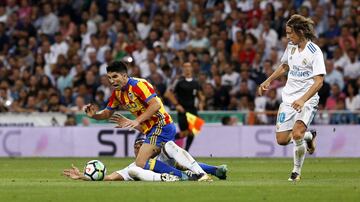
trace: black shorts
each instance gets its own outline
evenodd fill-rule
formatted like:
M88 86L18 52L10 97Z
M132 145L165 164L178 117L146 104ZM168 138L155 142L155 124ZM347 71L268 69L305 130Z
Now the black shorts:
M188 130L188 124L187 119L185 113L178 113L178 122L180 130L180 131L184 131ZM199 115L197 114L197 110L195 109L191 109L193 110L186 110L186 112L189 112L195 115Z

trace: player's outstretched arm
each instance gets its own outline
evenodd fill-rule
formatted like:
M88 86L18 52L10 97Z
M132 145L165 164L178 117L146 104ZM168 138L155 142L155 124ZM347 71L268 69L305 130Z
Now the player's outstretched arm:
M125 181L124 177L121 175L115 172L111 173L110 175L106 175L104 178L104 181Z
M109 119L112 116L113 112L113 111L106 109L99 111L97 111L97 106L93 104L89 104L85 106L84 110L87 116L94 119L99 120Z
M63 174L64 176L74 180L78 180L89 181L89 179L84 176L76 166L72 165L70 169L64 169ZM113 173L104 177L104 181L124 181L124 178L119 174L115 172L113 172Z
M276 79L284 74L289 71L289 66L286 64L281 64L271 75L271 76L266 79L259 87L258 89L258 93L261 97L262 96L264 91L267 91L272 81Z

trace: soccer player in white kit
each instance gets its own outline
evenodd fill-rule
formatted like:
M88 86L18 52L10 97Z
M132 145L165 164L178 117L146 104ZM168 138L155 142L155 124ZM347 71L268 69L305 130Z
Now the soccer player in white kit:
M306 150L311 154L315 151L315 141L316 132L307 130L317 110L317 106L319 101L319 97L317 93L323 84L324 76L326 72L322 50L311 40L315 39L314 28L314 22L310 19L297 14L290 17L286 24L286 34L289 42L285 51L281 59L281 64L268 79L263 82L258 89L258 93L262 95L264 91L268 90L272 81L285 73L288 75L287 81L282 93L282 102L278 111L276 127L276 137L278 145L285 145L289 144L291 140L294 144L294 167L290 176L289 181L300 181L301 169L304 161Z
M166 173L156 173L150 170L145 170L135 165L135 162L131 163L131 164L124 168L105 176L103 180L106 181L131 181L135 180L148 181L179 181L180 179L176 176ZM63 174L65 176L71 179L88 181L89 179L84 176L82 172L78 168L73 165L72 164L72 168L68 169L64 169ZM145 140L145 139L141 138L136 140L134 146L134 150L135 156L137 156L139 152L140 148Z
M165 182L183 180L185 179L181 179L177 176L166 173L157 173L150 170L146 170L135 165L135 162L131 163L131 164L124 168L105 176L103 180L106 181L132 181L136 180L147 181L167 181ZM214 166L202 163L199 163L202 168L209 174L212 174L220 179L224 180L226 179L227 167L226 165ZM90 180L85 177L79 169L72 164L72 168L63 170L63 175L72 179L77 180ZM173 159L168 157L164 148L159 155L155 157L155 159L174 167L177 167L186 170L186 168L180 165ZM145 140L144 138L137 138L134 145L134 150L135 156L137 156L141 147ZM184 172L188 175L192 175L192 177L185 180L197 180L197 176L189 170ZM171 145L177 149L182 150L181 148L174 144L175 145ZM192 158L191 156L188 157Z

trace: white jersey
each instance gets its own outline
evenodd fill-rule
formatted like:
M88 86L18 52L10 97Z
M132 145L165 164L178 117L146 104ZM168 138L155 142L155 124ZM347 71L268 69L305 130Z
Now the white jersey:
M281 63L286 64L289 66L288 78L285 86L282 91L282 102L290 104L304 95L310 88L314 82L313 77L317 75L326 75L326 70L324 62L323 54L320 48L313 42L309 41L300 53L297 46L289 43L281 59ZM319 97L317 93L307 101L311 102L319 102Z
M134 179L129 175L129 171L132 167L136 167L135 162L132 163L126 167L120 170L116 171L116 173L117 173L123 177L124 181L134 181ZM173 159L169 159L162 151L158 156L155 157L156 160L161 161L166 164L172 166L176 165L175 164L175 161Z

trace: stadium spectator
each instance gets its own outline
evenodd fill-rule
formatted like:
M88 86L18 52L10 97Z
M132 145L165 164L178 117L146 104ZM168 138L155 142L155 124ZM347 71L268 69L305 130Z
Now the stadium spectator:
M326 102L325 109L330 110L336 110L337 108L337 103L339 100L343 100L345 99L345 95L341 90L338 84L337 85L336 83L331 85L331 93L329 97L327 98Z
M357 52L356 49L352 48L350 48L347 54L349 58L349 62L345 65L343 70L344 72L344 79L349 82L352 80L356 80L360 75L360 62L357 56Z
M328 58L325 62L326 67L327 75L325 75L325 82L331 85L336 84L338 85L340 89L344 89L344 79L342 73L336 69L334 69L334 64L333 60L329 59Z
M345 105L346 110L352 111L353 112L357 110L360 110L360 94L358 93L358 89L355 83L356 82L348 82L345 88L346 92Z
M51 36L52 35L59 30L59 21L58 16L55 15L52 10L52 5L49 3L45 3L43 6L43 8L44 16L42 16L41 21L41 27L40 32Z
M359 63L360 49L360 18L357 1L217 1L65 1L48 1L10 0L0 2L0 81L6 80L9 84L11 104L7 109L14 111L27 105L27 95L34 95L37 100L37 110L42 111L48 103L51 93L43 89L52 88L61 98L65 87L57 83L63 83L63 76L74 79L65 86L71 89L72 97L76 97L80 88L86 101L94 101L98 90L103 90L105 101L109 96L110 86L101 85L101 75L106 74L106 66L113 60L117 61L132 58L136 65L131 66L131 74L140 77L149 77L149 63L156 62L156 71L164 71L162 88L170 86L172 82L182 75L180 64L186 61L193 61L195 76L206 80L202 72L207 73L212 86L207 85L209 90L213 89L215 98L207 98L211 105L205 109L228 110L231 88L225 87L225 83L218 80L228 74L225 70L232 66L232 74L242 74L243 66L250 71L250 78L258 85L268 77L278 65L279 59L287 44L284 24L293 13L302 13L315 21L319 37L315 42L323 50L329 73L324 79L328 84L338 83L341 91L347 82L358 80L360 69ZM320 92L320 105L324 106L330 91L326 83ZM87 76L92 80L91 90L81 89L86 80L87 71L92 71L94 75ZM71 70L62 75L61 71L65 65ZM238 96L231 102L239 103L242 98ZM253 94L253 85L248 85L248 91ZM21 85L19 80L25 81L26 85ZM22 99L19 94L27 94ZM254 100L249 100L250 104L254 105ZM49 81L43 78L44 73Z

